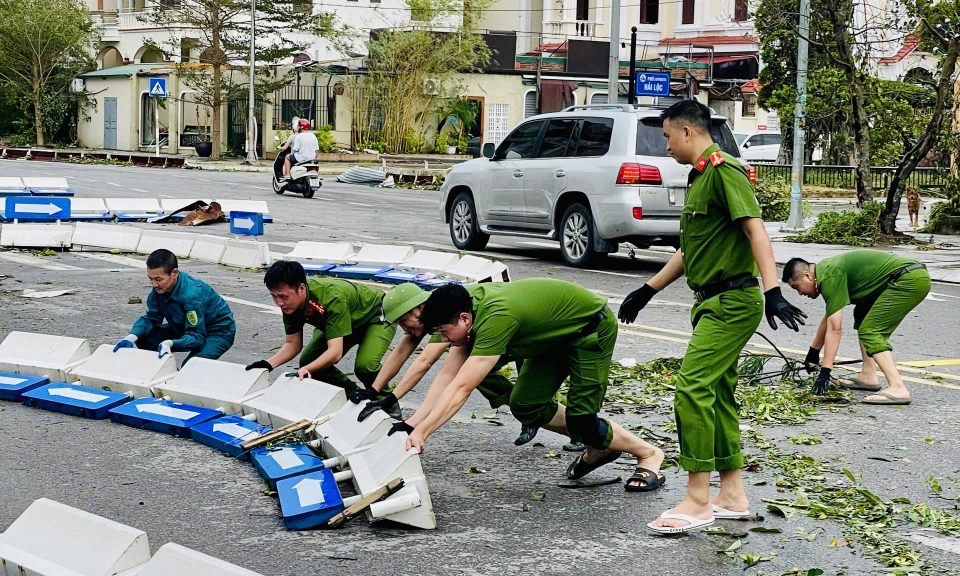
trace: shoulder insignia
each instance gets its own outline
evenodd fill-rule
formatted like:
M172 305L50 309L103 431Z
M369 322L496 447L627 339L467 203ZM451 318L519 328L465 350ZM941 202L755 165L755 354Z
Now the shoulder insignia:
M196 311L191 310L191 311L186 312L186 319L190 326L197 326L198 322L198 315Z
M704 169L706 165L707 160L703 157L700 157L695 167L697 171L703 172Z
M311 300L308 306L311 311L315 312L321 316L325 314L326 307L316 302Z
M710 155L710 160L713 166L715 167L725 162L724 158L719 152L715 152Z

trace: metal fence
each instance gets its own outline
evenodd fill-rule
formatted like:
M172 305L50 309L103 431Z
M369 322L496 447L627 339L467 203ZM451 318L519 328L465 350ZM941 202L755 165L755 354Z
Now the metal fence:
M333 88L326 83L330 76L320 76L307 72L298 72L293 82L274 93L273 102L273 130L291 130L290 124L293 117L305 118L311 121L311 125L315 128L325 125L333 125L335 117L335 101Z
M855 189L855 168L850 166L808 165L804 169L804 185L830 188ZM906 182L906 187L927 188L942 188L951 174L948 168L922 167L915 169ZM791 175L791 166L779 164L755 164L758 179L778 179L789 183ZM871 167L872 186L878 188L888 188L896 171L897 167Z

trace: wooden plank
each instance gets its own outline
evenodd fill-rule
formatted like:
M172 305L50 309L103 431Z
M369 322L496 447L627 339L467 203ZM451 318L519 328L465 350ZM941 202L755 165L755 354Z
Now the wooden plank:
M404 484L403 478L395 478L386 485L369 494L328 521L328 527L337 527L350 520L363 512L373 504L387 497L401 489Z
M245 442L240 445L243 450L250 450L281 439L286 436L313 426L313 422L306 420L301 421L289 424L271 431L259 437Z

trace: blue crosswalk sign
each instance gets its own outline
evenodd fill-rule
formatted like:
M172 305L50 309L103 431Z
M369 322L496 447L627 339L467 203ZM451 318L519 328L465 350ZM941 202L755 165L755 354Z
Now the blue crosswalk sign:
M166 85L166 78L149 78L148 92L149 96L155 98L164 98L167 96Z
M70 219L71 211L70 206L71 202L69 198L9 196L5 200L4 218L8 220L18 219L25 220L38 220L49 221Z
M344 510L344 503L332 471L327 469L317 471L288 478L277 482L277 489L286 530L300 530L324 525L332 518Z
M635 95L640 96L659 96L664 97L669 96L671 73L637 71Z

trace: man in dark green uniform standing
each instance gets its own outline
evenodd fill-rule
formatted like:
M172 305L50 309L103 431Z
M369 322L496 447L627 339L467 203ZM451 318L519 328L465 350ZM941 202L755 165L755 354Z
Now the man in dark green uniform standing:
M404 283L393 288L383 298L383 314L386 321L396 323L405 332L400 342L383 362L383 366L371 387L357 390L350 396L350 400L357 403L367 399L372 400L359 416L362 421L375 409L391 410L403 396L415 387L430 369L450 347L450 343L443 341L439 334L434 334L401 379L392 392L379 400L373 400L384 390L421 343L426 333L421 321L422 309L430 294L413 283ZM514 387L509 379L498 371L513 360L504 355L476 388L494 409L507 404ZM445 387L461 367L451 362L445 362L442 371L434 380L416 412L405 421L410 430L427 416ZM537 433L537 428L522 425L521 434L515 443L521 445L531 441ZM472 294L480 284L466 286L467 292Z
M784 268L783 280L800 294L815 299L822 294L826 307L826 312L806 358L806 364L810 372L821 366L814 388L814 394L825 394L841 338L842 308L854 303L854 327L858 333L863 363L861 372L842 385L852 389L878 392L863 399L866 404L910 404L910 396L896 367L889 338L908 313L923 301L931 289L931 279L924 265L914 260L875 250L861 249L824 259L815 265L799 258L791 259ZM888 382L887 389L882 392L875 364L880 367ZM824 352L823 363L819 362L821 348Z
M714 519L749 516L748 501L742 482L743 459L740 447L738 410L734 395L738 356L760 323L766 302L766 315L771 328L776 329L775 316L795 331L804 314L784 299L779 288L772 246L761 219L760 209L746 174L736 159L720 151L710 134L711 113L708 107L690 99L673 105L661 114L669 153L681 164L693 164L680 223L680 248L659 273L625 299L619 310L620 320L630 323L657 292L685 274L696 301L691 313L693 332L676 381L675 410L680 448L679 464L690 474L684 501L647 526L658 533L679 533L711 525ZM721 483L719 495L710 500L710 472L719 470ZM759 272L763 282L763 296L756 279Z
M277 261L265 273L264 282L275 302L282 312L286 341L271 358L255 362L246 369L263 368L270 370L291 360L300 353L298 376L302 379L308 377L342 387L350 394L356 389L356 384L334 365L353 347L358 346L354 372L360 381L368 386L374 382L381 367L381 360L388 350L396 331L395 326L380 319L383 291L338 279L328 278L307 280L303 267L298 262ZM302 332L305 324L313 325L314 333L310 342L304 349Z
M577 479L602 466L614 461L625 451L637 457L637 472L626 482L628 491L648 491L658 489L665 478L658 472L664 457L663 452L611 421L598 417L607 389L610 366L617 333L616 319L603 298L575 284L552 279L531 278L514 282L480 284L469 291L461 285L449 284L438 288L425 303L422 318L424 326L440 333L444 341L452 345L447 362L459 367L428 414L410 433L406 446L423 452L425 440L461 408L470 394L505 355L524 360L508 402L514 417L527 426L545 428L583 442L587 447L567 469L568 478ZM570 380L566 411L557 404L556 394L568 375Z

